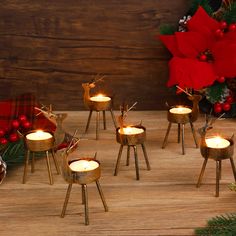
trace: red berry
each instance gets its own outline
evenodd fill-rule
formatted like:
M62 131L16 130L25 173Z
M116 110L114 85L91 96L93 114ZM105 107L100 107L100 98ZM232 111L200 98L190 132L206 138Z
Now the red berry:
M0 144L5 145L8 143L7 139L5 138L0 138Z
M226 102L230 104L233 103L233 97L229 95L229 96L226 97Z
M24 122L27 121L27 117L26 116L22 114L22 115L19 116L18 119L22 124Z
M222 30L221 29L217 29L215 32L215 35L220 38L223 37L224 34Z
M13 129L18 129L20 125L20 122L17 120L13 120L11 124Z
M227 27L227 22L225 21L221 21L220 24L220 28L222 29L226 29Z
M215 103L214 106L214 112L217 113L221 113L222 111L222 107L220 103Z
M224 111L229 111L231 108L231 104L230 104L226 102L225 102L222 107Z
M6 132L4 131L6 130L1 128L0 131L0 137L3 137L4 136Z
M199 61L206 61L207 60L207 56L205 54L201 54L199 59L201 60Z
M234 32L236 29L236 24L234 23L232 24L230 24L229 27L229 31Z
M225 81L225 77L221 76L219 76L218 78L217 76L217 81L220 83L224 83Z
M17 133L13 133L9 135L9 140L10 142L14 142L18 141L19 137Z
M32 124L28 121L26 121L22 123L22 127L26 129L27 129L31 128Z

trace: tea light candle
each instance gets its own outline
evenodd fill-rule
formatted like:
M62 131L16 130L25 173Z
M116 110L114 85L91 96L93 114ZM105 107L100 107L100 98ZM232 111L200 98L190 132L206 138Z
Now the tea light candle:
M126 127L122 129L119 129L119 133L121 134L130 135L134 135L143 133L145 131L141 128L131 127Z
M80 160L72 162L70 165L69 165L72 171L82 172L89 171L93 170L99 167L99 166L98 162L94 161Z
M227 140L218 136L210 138L208 138L204 139L206 140L207 147L212 148L225 148L229 146L230 144L231 143Z
M111 100L111 98L103 95L104 94L98 94L98 95L91 97L90 100L96 102L107 102Z
M52 138L52 134L48 133L50 132L45 132L41 130L37 130L36 132L33 132L26 135L26 139L35 141L46 140Z
M179 106L181 107L176 107L172 108L168 111L170 111L170 113L177 114L188 114L192 112L192 110L191 109L186 107L183 107Z

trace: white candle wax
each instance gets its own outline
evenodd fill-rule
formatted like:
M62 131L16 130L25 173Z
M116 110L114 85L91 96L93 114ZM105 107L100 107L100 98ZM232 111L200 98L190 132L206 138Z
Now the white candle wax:
M103 95L102 94L98 94L98 95L91 97L90 100L96 102L106 102L111 100L111 98Z
M169 111L174 114L188 114L192 112L193 111L189 108L185 107L173 107L175 108L171 108Z
M81 172L90 171L95 169L99 166L98 162L94 161L80 160L72 162L69 166L70 166L71 170Z
M225 148L229 146L230 144L231 143L227 140L218 136L210 138L208 138L204 139L206 140L207 147L212 148Z
M140 134L144 132L145 131L141 128L131 127L126 127L122 129L119 129L119 133L127 135L131 135Z
M41 131L43 130L38 130L38 131L27 134L26 137L28 140L37 140L35 141L42 140L46 140L52 138L52 134L51 134L47 132Z

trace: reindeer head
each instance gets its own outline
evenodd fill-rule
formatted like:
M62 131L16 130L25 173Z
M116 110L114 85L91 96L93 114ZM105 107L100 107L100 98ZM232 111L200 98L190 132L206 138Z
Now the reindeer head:
M198 104L202 98L202 95L196 94L191 95L193 96L188 96L188 99L194 103L197 103Z
M82 86L84 90L89 90L95 87L95 83L93 82L91 83L82 83Z

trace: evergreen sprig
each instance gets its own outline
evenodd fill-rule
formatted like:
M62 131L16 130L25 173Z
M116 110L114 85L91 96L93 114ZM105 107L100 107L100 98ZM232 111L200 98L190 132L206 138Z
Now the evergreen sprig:
M224 83L215 83L215 84L207 88L206 88L205 92L206 94L206 98L213 104L222 100L224 97L225 90L227 89L227 85Z
M211 17L213 13L213 9L211 7L209 3L209 0L193 0L192 5L189 12L190 12L191 15L195 15L194 14L197 10L199 6L202 6L207 13L208 13Z
M236 2L234 2L226 9L225 10L224 14L223 12L223 17L222 17L228 24L235 23L236 23Z
M236 213L231 213L233 214L229 214L217 216L209 220L206 227L201 228L197 228L195 231L195 234L199 236L235 236L236 234Z
M174 34L177 30L176 28L175 30L175 27L171 25L161 25L159 31L161 35L170 35Z

